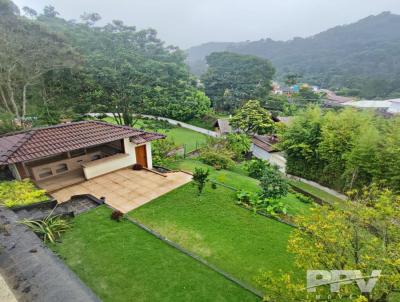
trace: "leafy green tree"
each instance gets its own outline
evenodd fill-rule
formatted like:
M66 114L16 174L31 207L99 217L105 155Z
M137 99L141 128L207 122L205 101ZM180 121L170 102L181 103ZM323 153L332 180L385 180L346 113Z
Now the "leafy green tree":
M336 189L343 189L343 181L342 176L345 170L346 163L344 157L353 150L357 139L367 126L369 122L372 122L372 117L368 114L362 114L352 109L347 109L342 111L338 114L334 112L328 112L323 118L321 130L321 140L318 147L318 152L322 161L324 162L323 175L323 181L332 183Z
M295 112L297 112L297 105L293 102L289 102L288 96L284 95L276 95L270 94L267 99L263 102L263 107L267 109L275 116L290 116L294 115Z
M6 7L10 8L6 15L7 9L1 13L5 15L0 18L0 39L1 43L0 54L0 95L1 105L0 109L4 112L11 114L23 125L30 106L35 98L36 90L44 76L53 70L71 68L77 64L78 60L78 55L62 36L50 31L47 27L41 25L35 22L19 16L18 12L8 1L2 0L2 8ZM5 3L9 3L8 7Z
M318 149L321 138L322 112L320 108L316 107L311 107L306 110L299 113L293 120L289 126L283 129L279 134L279 145L282 150L284 150L287 161L286 168L287 173L292 174L306 178L316 180L320 178L322 173L321 171L322 163Z
M263 176L261 177L260 184L262 190L261 195L264 198L278 199L279 198L288 195L289 185L287 181L279 171L276 166L266 166L263 172Z
M260 159L253 159L249 161L246 161L246 169L250 177L258 179L260 179L263 177L264 173L265 170L270 167L270 165L268 161Z
M205 86L206 95L212 99L214 108L218 110L231 111L242 106L244 102L253 99L265 99L271 89L271 80L275 70L269 61L254 56L242 55L227 52L211 53L207 58L207 63L209 67L202 79Z
M234 129L238 129L249 135L256 134L270 134L274 132L275 128L275 124L270 113L265 109L261 106L259 101L250 100L240 109L237 112L230 120L230 124Z
M232 134L228 134L226 137L227 143L227 148L233 152L236 160L242 160L244 155L248 153L250 151L251 145L251 141L250 139L247 135L243 134L236 133Z
M208 170L201 168L196 167L194 172L193 175L193 180L196 185L198 189L198 193L200 196L203 191L205 186L205 185L208 180L209 174L209 170Z
M361 293L355 283L351 285L341 285L339 293L331 293L328 286L319 286L316 293L307 293L305 279L300 279L291 273L283 273L280 277L267 272L258 279L266 294L263 300L268 301L318 301L318 295L331 295L331 301L343 301L343 297L354 296L348 301L365 302L385 302L395 300L400 283L399 251L400 245L400 236L398 227L394 221L399 221L400 197L387 190L379 190L373 186L355 195L351 201L344 202L339 206L332 208L326 206L313 208L311 214L296 218L296 222L299 228L294 231L289 239L288 250L294 254L296 267L300 270L360 270L365 274L370 274L372 270L381 269L383 274L378 280L371 294Z
M374 159L377 159L375 173L373 173L374 181L381 183L397 192L400 192L400 171L399 167L400 159L400 116L392 119L383 125L383 130L384 135L380 134L377 150L377 154L369 160L372 164Z

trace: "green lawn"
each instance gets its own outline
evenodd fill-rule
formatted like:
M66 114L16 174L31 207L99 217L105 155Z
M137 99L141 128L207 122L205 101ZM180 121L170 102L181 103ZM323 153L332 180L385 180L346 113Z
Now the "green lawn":
M297 187L314 196L326 202L330 203L334 202L335 203L339 203L343 200L331 194L317 188L306 183L300 181L292 180L291 180L289 181L292 186Z
M171 125L168 129L160 129L156 131L158 132L167 135L167 137L172 139L179 146L185 146L186 152L190 152L194 150L199 147L206 142L207 136L201 133L193 131L189 129L184 128ZM139 118L134 127L146 130L148 130L145 123L145 120ZM115 118L109 117L103 120L111 123L115 123ZM151 124L151 120L146 120L146 122L150 122Z
M186 123L202 128L207 129L213 131L215 131L214 125L216 120L205 121L205 120L197 118L195 118L186 122Z
M188 256L171 247L145 231L125 220L118 223L109 219L111 210L104 206L98 208L73 219L73 227L63 237L63 242L50 246L66 263L98 296L104 302L146 301L251 301L259 301L257 297Z
M219 185L215 190L209 184L202 195L198 196L196 187L189 183L129 213L129 215L173 241L178 243L187 249L201 256L211 263L249 284L257 286L254 278L258 276L261 271L294 271L292 255L287 252L287 239L293 229L286 225L265 217L258 215L239 207L235 203L235 192Z
M169 167L173 169L180 169L186 171L193 172L196 167L201 167L210 170L210 179L237 189L241 189L252 192L258 192L260 189L258 184L258 180L244 175L243 170L240 166L240 164L231 170L216 170L212 167L202 163L199 161L191 159L184 159L186 160L181 160L171 163ZM281 200L285 205L288 211L288 213L293 215L300 214L306 214L311 206L310 204L306 204L299 201L297 199L294 195L289 193L287 196L282 198ZM238 170L239 173L234 172Z

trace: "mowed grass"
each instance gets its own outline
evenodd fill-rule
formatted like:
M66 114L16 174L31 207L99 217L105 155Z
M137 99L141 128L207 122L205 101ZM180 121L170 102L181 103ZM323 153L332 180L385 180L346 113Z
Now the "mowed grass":
M62 243L50 246L66 263L98 296L104 302L150 301L259 301L257 297L193 259L168 245L140 228L125 220L117 222L110 219L111 210L104 206L98 208L73 219L73 226L63 237Z
M343 200L329 193L319 189L306 183L299 181L293 180L289 181L292 186L297 187L310 194L326 202L331 203L341 203Z
M173 140L177 146L185 146L186 152L190 152L195 150L201 146L201 145L205 144L207 140L207 136L201 133L188 129L171 125L169 128L156 130L159 133L165 134L169 138ZM151 123L151 120L138 119L133 127L145 130L154 131L147 128L147 123ZM102 120L112 123L116 123L114 118L108 117Z
M255 214L240 207L235 204L235 192L219 185L215 190L208 184L202 195L198 196L197 189L193 184L189 183L129 213L130 216L203 258L239 279L255 287L259 286L255 280L261 271L272 271L278 273L280 269L285 272L294 270L292 255L287 252L287 239L294 228L271 219Z
M260 192L259 181L253 178L244 175L242 165L236 169L241 173L236 173L234 168L231 170L217 170L210 166L202 163L200 161L192 159L184 159L186 160L181 160L171 163L169 167L173 169L178 169L190 172L194 171L196 167L199 167L210 170L210 179L215 181L226 185L239 190L239 189L244 190L251 192ZM307 214L309 210L312 205L303 203L296 198L294 194L289 193L288 195L280 199L284 204L288 211L288 213L292 215Z

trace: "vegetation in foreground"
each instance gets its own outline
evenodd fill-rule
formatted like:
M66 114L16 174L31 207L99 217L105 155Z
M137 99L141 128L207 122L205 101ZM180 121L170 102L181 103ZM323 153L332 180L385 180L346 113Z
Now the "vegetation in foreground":
M23 206L48 200L48 197L45 190L38 189L31 181L27 180L20 181L15 180L13 181L6 181L0 182L0 204L8 207L12 207Z
M400 241L398 223L400 219L400 197L387 190L380 190L374 185L352 196L350 201L342 201L340 206L330 207L325 206L313 209L310 215L297 218L297 223L300 227L291 234L289 241L288 248L294 255L296 267L305 270L310 269L329 270L360 270L364 276L369 276L373 270L381 270L381 274L371 294L361 292L354 282L349 285L341 285L338 293L329 292L329 286L319 286L315 294L307 293L305 278L299 282L294 279L292 273L282 274L278 276L272 272L266 273L259 281L263 286L266 293L265 300L273 302L278 301L321 301L317 297L317 293L323 297L331 296L330 301L377 302L399 301L400 273L399 255ZM358 276L346 277L352 279Z
M50 246L83 281L105 302L124 302L128 300L143 301L241 301L259 301L257 297L186 255L169 246L150 234L124 219L118 222L109 218L112 211L104 206L98 208L74 218L72 222L72 228L64 234L62 242Z

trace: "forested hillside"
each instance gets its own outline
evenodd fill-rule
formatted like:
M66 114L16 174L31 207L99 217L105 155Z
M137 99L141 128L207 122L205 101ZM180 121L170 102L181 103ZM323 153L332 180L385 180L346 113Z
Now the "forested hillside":
M298 38L288 41L275 41L268 39L250 42L230 43L211 43L189 48L187 61L194 73L200 74L206 71L205 56L215 51L228 51L237 53L254 55L269 59L277 69L277 78L289 73L296 73L302 75L302 80L326 88L339 88L343 87L355 89L353 93L366 98L389 97L400 97L400 30L400 16L385 12L376 16L370 16L353 24L336 27L308 38Z
M61 118L77 118L81 114L92 112L113 112L120 123L132 125L132 113L147 113L185 120L200 116L209 110L210 100L197 88L195 79L191 76L184 61L184 53L178 48L167 46L157 36L157 32L152 29L138 30L133 26L128 26L117 20L104 26L95 26L102 17L95 13L84 13L78 21L68 21L61 18L54 7L48 6L40 13L26 7L20 12L19 8L9 0L0 0L0 112L3 121L7 120L3 115L18 120L23 127L25 123L50 124L58 123Z

